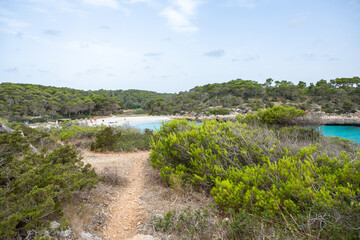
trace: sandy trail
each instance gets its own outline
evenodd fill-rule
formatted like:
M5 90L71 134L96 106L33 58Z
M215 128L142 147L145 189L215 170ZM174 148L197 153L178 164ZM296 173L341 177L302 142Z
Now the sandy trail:
M114 203L113 203L105 230L103 234L106 239L111 239L115 240L128 239L137 235L137 226L141 224L144 218L144 211L141 198L145 181L144 164L147 160L149 156L149 152L123 153L111 153L107 154L88 152L83 152L84 162L89 163L99 172L106 168L111 172L117 172L123 181L127 183L121 190Z

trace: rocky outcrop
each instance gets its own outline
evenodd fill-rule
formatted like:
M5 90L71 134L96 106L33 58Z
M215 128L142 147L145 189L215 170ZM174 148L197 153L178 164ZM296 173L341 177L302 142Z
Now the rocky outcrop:
M329 118L321 118L323 126L324 125L351 125L360 126L360 118L354 118L336 117L331 117Z
M295 119L295 123L301 125L347 125L360 126L360 116L358 115L330 115L322 114L310 113L303 117Z

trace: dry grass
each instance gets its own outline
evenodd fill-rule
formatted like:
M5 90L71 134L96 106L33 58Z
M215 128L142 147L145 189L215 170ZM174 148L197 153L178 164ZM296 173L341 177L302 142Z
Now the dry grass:
M144 203L144 208L146 212L146 217L144 220L147 224L143 225L142 229L139 229L142 234L149 234L161 239L184 239L180 236L170 235L156 231L154 227L153 219L157 217L164 217L170 211L176 210L178 214L184 212L188 209L197 210L205 208L213 204L212 198L203 193L193 190L190 186L185 188L178 188L174 189L167 186L162 180L158 171L151 167L148 161L143 165L146 173L146 181L144 185L144 193L141 198ZM210 222L217 223L222 220L213 215L213 219L208 219ZM222 233L219 233L219 238L220 236Z
M126 187L129 181L128 180L126 177L120 175L118 169L116 168L105 167L99 174L100 177L102 182L113 185L116 185L120 187Z
M107 210L112 201L114 200L118 193L118 189L112 185L100 182L96 188L88 192L76 193L71 201L64 206L64 216L69 220L70 226L73 232L73 239L80 239L81 233L85 231L90 233L95 234L101 238L103 229L105 226L107 218Z

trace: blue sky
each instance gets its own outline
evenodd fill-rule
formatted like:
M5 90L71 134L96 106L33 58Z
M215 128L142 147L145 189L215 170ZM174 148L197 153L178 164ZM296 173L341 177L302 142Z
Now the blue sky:
M0 0L0 82L28 83L84 89L141 89L162 92L178 92L209 83L224 82L239 78L264 82L266 79L313 82L323 79L329 80L339 77L360 76L360 0L203 0Z

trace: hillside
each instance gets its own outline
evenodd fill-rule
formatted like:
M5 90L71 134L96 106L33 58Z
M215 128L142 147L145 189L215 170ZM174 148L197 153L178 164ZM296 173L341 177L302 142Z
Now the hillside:
M206 114L225 114L231 111L245 112L270 107L277 103L296 106L304 110L321 111L328 113L351 113L360 110L360 80L358 76L351 78L338 78L330 81L322 80L308 85L301 81L297 84L287 81L274 81L268 78L264 84L255 81L238 79L223 83L217 83L194 87L188 91L170 94L141 90L106 90L88 91L28 84L20 84L4 83L0 84L0 117L18 117L43 115L50 117L78 117L90 115L108 115L120 112L124 109L136 109L140 113L145 111L150 114L156 115L161 114L178 114L191 113L199 115Z

